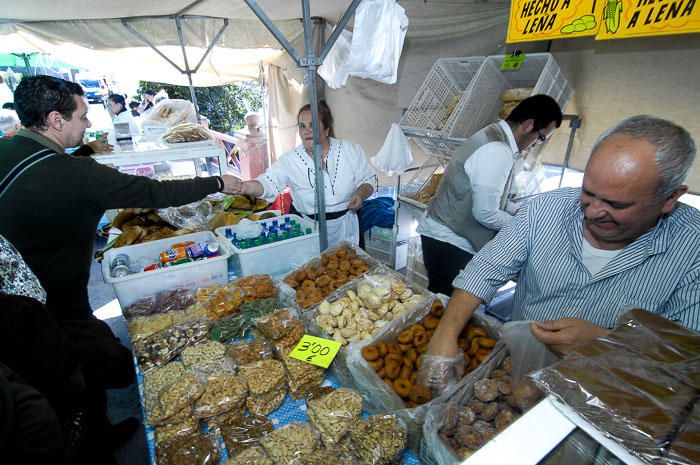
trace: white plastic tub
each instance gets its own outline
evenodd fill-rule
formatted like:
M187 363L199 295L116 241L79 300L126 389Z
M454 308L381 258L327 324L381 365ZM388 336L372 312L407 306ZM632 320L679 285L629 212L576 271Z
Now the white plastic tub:
M214 234L208 231L195 233L113 249L108 250L105 254L102 264L102 272L104 281L113 285L117 297L122 308L126 307L140 299L157 293L161 291L180 287L193 289L218 284L228 284L228 260L231 252ZM160 263L160 253L169 248L173 244L188 241L200 242L213 241L220 244L220 255L218 256L165 268L145 272L141 270L150 263ZM113 277L111 273L111 262L118 254L124 254L129 257L132 274L117 278Z
M230 262L232 270L238 278L256 274L269 274L275 277L281 277L320 254L318 230L314 222L296 215L283 215L273 218L256 221L256 223L266 222L268 226L276 219L281 225L287 217L296 221L302 226L302 231L309 227L313 232L296 238L292 238L270 244L261 245L253 248L241 249L233 245L225 236L226 229L231 229L231 233L236 232L236 225L216 228L215 232L221 242L230 253Z

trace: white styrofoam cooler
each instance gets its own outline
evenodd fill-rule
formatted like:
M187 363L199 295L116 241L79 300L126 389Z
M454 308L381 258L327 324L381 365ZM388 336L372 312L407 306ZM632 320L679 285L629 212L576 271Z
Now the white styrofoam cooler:
M223 243L211 231L204 231L108 250L104 255L102 266L102 272L104 281L113 285L118 300L122 308L127 307L142 298L153 295L161 291L177 288L195 288L228 283L228 267L227 263L230 253ZM149 271L139 271L120 278L111 277L111 263L115 256L122 254L129 256L133 272L136 265L156 263L160 262L160 253L169 248L173 244L187 241L201 242L212 241L219 243L220 247L220 255L218 256L165 268Z
M296 238L292 238L277 242L246 249L241 249L235 246L225 238L226 228L236 233L236 226L225 226L214 229L216 234L230 253L230 262L232 270L238 278L256 274L269 274L275 277L280 277L320 254L319 239L319 233L314 222L296 215L289 214L257 221L256 223L265 222L269 225L275 219L280 223L284 222L287 217L296 221L301 225L303 232L307 228L311 228L313 232Z

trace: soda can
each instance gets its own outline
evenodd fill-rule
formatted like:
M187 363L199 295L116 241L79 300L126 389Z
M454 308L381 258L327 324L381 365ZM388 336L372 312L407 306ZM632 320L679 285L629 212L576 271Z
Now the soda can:
M191 263L193 261L189 258L183 258L175 260L166 263L162 266L166 267L169 267L187 263Z
M157 263L153 263L153 264L146 266L143 270L144 272L149 271L157 270L162 268L163 267L161 264Z
M128 255L124 254L117 254L113 259L111 263L112 276L116 278L122 277L130 274L130 269L129 267L130 263L130 259Z
M187 249L184 247L179 247L175 248L171 248L161 252L160 257L161 261L165 264L173 261L182 259L188 257L187 253Z
M120 278L126 276L130 274L130 268L126 265L121 264L114 267L112 269L112 276L115 278Z
M189 257L193 260L201 259L205 257L205 251L202 245L203 244L195 243L187 247L187 253Z
M206 242L204 245L204 254L208 257L218 256L219 254L219 245L217 242L211 241L213 242Z

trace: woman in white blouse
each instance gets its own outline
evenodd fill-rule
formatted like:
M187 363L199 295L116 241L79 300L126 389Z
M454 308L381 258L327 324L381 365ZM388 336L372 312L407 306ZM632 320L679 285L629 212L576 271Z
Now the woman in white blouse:
M140 129L134 117L132 116L123 96L118 94L113 94L108 97L108 109L112 116L112 121L113 125L119 123L128 123L129 125L130 133L133 138L140 134Z
M334 138L333 119L330 109L323 100L319 104L320 141L323 160L322 166L323 172L328 239L329 246L345 240L355 244L359 243L360 233L356 211L361 207L363 201L373 193L375 176L360 145ZM305 217L315 220L317 211L315 192L315 175L313 155L313 137L310 105L306 104L298 111L298 129L302 144L284 154L264 173L254 180L240 182L237 193L262 197L270 203L288 184L291 188L292 208Z

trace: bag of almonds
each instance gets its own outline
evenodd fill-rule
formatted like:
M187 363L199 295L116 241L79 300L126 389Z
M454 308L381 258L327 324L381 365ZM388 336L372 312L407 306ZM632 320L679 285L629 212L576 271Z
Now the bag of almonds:
M395 414L405 422L408 428L408 447L417 452L420 442L423 422L429 406L442 399L434 394L429 387L418 382L417 377L420 360L446 307L447 296L440 296L423 306L407 312L398 320L389 325L387 329L378 336L369 340L349 346L347 366L354 379L356 388L365 399L373 412L390 412ZM482 312L476 312L465 331L465 335L471 328L473 339L484 338L493 347L500 334L500 322ZM465 376L459 383L465 383L469 376Z

